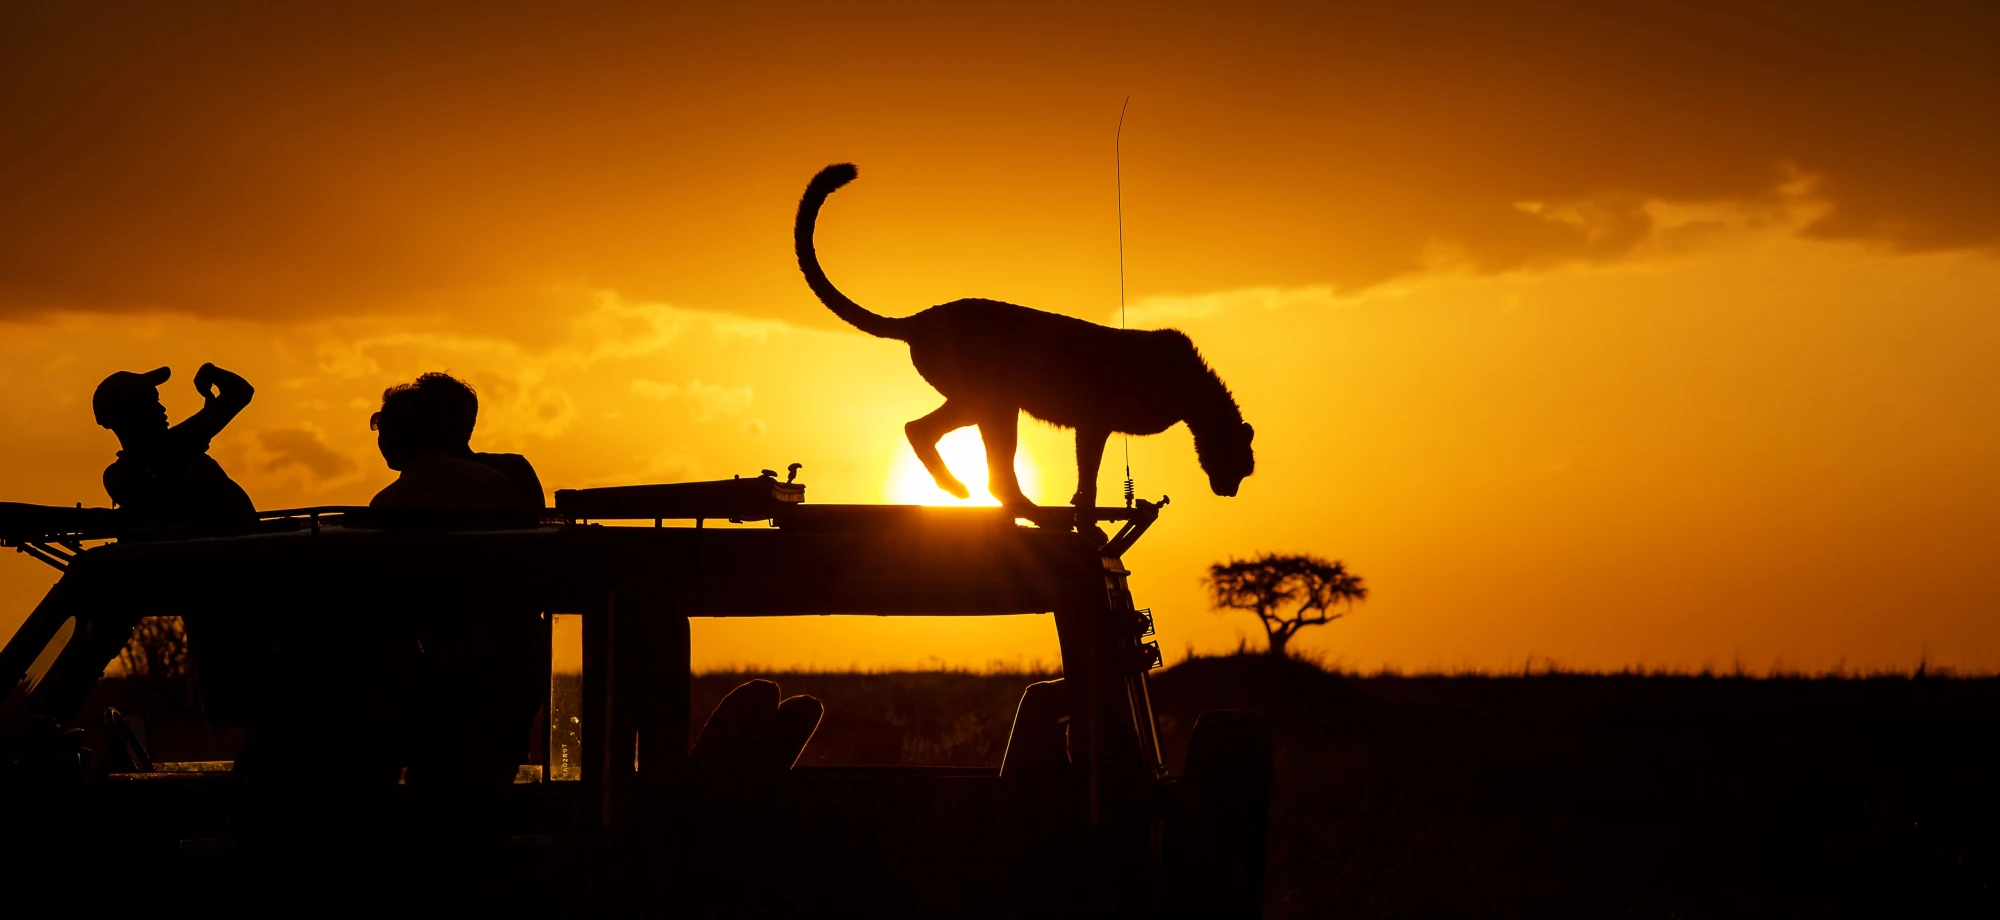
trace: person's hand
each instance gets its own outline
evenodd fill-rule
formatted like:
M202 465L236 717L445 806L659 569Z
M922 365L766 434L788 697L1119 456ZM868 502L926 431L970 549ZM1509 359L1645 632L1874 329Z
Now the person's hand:
M216 385L216 370L221 370L212 364L202 364L202 368L194 373L194 392L198 392L206 401L221 395Z
M204 401L203 408L176 428L189 426L187 433L192 436L199 436L203 443L215 436L250 403L254 391L246 380L227 370L210 363L203 363L195 373L191 382Z
M198 392L206 400L215 400L222 397L222 391L234 382L242 382L242 378L211 364L202 364L202 368L194 373L194 392Z

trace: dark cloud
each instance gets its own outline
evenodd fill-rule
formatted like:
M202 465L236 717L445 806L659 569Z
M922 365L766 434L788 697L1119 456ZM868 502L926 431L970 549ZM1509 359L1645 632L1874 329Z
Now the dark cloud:
M258 437L262 448L276 456L265 465L266 472L276 472L292 466L302 467L317 479L331 479L356 469L355 461L326 444L317 431L301 428L286 428L259 432Z
M860 161L865 178L836 205L842 229L828 244L847 274L897 306L980 293L1081 310L1100 292L1077 293L1076 274L1111 263L1109 140L1119 98L1134 95L1126 158L1129 272L1139 293L1318 282L1358 287L1419 269L1440 242L1483 271L1619 258L1652 229L1639 204L1650 198L1769 203L1789 177L1812 174L1832 208L1806 233L1914 249L1994 246L2000 234L2000 8L1990 3L1841 5L1803 3L1218 5L1211 9L1008 4L1006 15L941 4L896 11L845 6L762 4L734 19L650 5L524 7L338 4L139 5L17 2L0 12L0 311L174 307L206 314L282 316L445 307L474 310L496 291L564 284L615 287L631 295L824 321L789 266L787 222L803 178L835 158ZM1519 202L1578 204L1602 215L1596 225L1547 220Z

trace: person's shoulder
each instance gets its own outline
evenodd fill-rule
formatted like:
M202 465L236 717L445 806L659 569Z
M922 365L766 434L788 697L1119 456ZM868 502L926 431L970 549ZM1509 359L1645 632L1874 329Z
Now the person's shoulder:
M445 462L453 474L479 480L487 480L506 481L507 477L491 463L485 462L476 456L470 460L457 457L449 457Z
M447 458L446 465L450 471L446 473L464 487L464 500L472 507L507 507L513 503L514 491L513 481L501 472L486 464L457 458Z
M542 508L546 499L538 475L529 460L524 455L509 453L489 453L479 452L471 455L474 460L502 474L516 489L523 504Z
M475 452L470 456L475 461L505 473L520 471L533 472L533 465L524 455L516 453Z
M403 502L404 494L407 490L403 480L400 476L377 492L369 501L368 506L372 508L399 507Z
M382 490L371 503L371 507L450 508L504 508L516 505L514 486L506 477L488 466L459 458L438 457L404 470L397 481Z
M116 459L105 467L103 474L103 482L108 486L114 483L125 484L135 483L148 478L149 471L157 468L157 458L149 455L133 456L122 450Z
M465 474L475 488L472 495L468 496L473 506L498 508L511 507L517 504L517 490L512 479L498 470L486 465L469 461L458 461L468 468Z
M132 471L130 466L122 455L104 468L101 478L101 482L114 501L118 501L118 494L121 488L131 477Z

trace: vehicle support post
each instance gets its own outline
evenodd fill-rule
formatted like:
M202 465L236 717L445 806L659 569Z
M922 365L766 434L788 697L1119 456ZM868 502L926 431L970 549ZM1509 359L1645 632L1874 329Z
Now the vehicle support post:
M48 717L67 726L78 714L74 711L130 639L146 608L143 596L135 592L116 590L94 590L70 593L65 600L75 620L74 632L43 676L46 687L27 702L26 713Z
M1092 857L1078 868L1086 874L1079 879L1095 906L1114 911L1132 909L1144 903L1132 881L1144 878L1150 822L1142 794L1151 772L1142 753L1144 741L1135 730L1139 723L1124 679L1133 668L1130 614L1111 603L1103 578L1094 573L1086 590L1077 590L1055 611L1066 683L1070 685L1072 713L1070 731L1072 760L1081 770L1087 788ZM1143 716L1149 727L1150 711Z
M605 712L603 827L619 830L638 830L647 837L661 830L686 763L690 692L688 620L669 602L642 590L621 590L611 598L607 609Z
M611 812L607 806L607 750L612 702L609 692L610 603L608 597L604 604L582 613L583 662L581 711L582 782L584 786L582 825L587 834L598 835L604 830Z

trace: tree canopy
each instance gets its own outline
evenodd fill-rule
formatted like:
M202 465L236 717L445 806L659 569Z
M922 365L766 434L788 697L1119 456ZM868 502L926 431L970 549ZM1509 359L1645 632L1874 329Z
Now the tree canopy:
M1247 560L1232 559L1211 565L1204 581L1214 608L1249 611L1258 616L1268 635L1268 654L1283 657L1290 639L1304 627L1328 623L1345 616L1355 602L1365 600L1369 592L1362 578L1348 571L1343 562L1306 554L1283 554L1266 552Z

